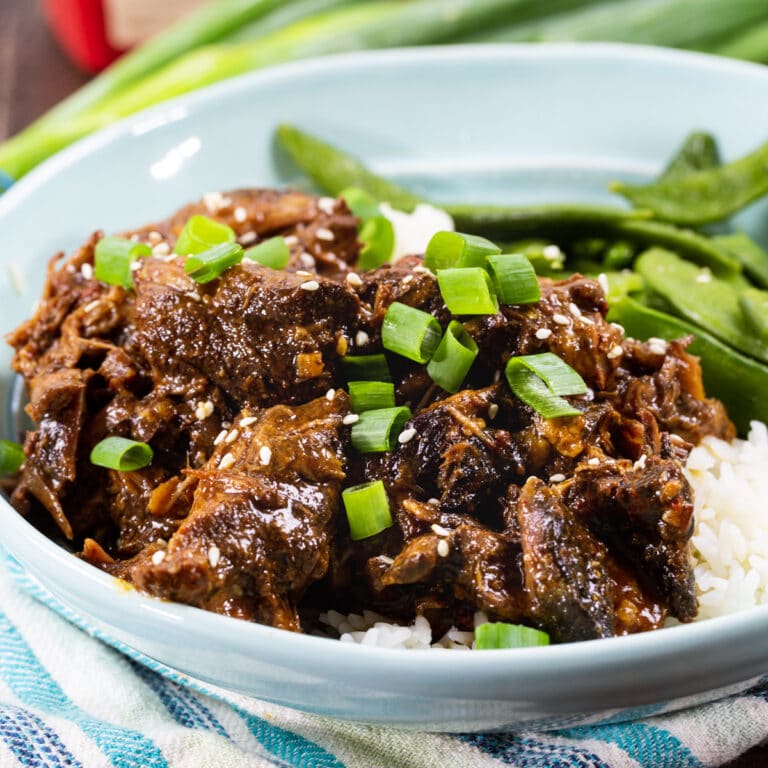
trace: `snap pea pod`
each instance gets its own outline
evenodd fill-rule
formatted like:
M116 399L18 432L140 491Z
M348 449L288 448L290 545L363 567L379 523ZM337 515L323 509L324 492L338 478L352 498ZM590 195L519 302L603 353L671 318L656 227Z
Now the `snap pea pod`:
M659 297L678 315L694 323L734 348L764 362L768 362L768 342L755 336L740 307L739 300L740 292L737 288L671 253L660 248L652 248L640 255L635 264L635 269L643 277L650 292Z
M768 292L762 291L758 289L745 289L739 296L739 306L746 321L756 335L764 342L768 342Z
M768 399L764 396L768 389L768 366L742 355L707 332L686 321L643 305L631 298L623 298L611 305L608 320L622 324L628 335L642 340L654 337L671 340L693 335L694 339L688 350L701 358L704 384L708 395L714 396L723 401L740 434L746 435L751 420L767 421L768 417Z
M658 180L668 180L685 177L691 173L718 167L721 163L718 146L713 136L708 133L697 131L689 134L680 147L670 160Z
M746 275L760 287L768 289L768 253L744 232L739 231L734 233L715 236L710 239L713 244L722 249L741 264Z
M634 221L648 216L644 211L632 211L601 205L575 203L526 206L438 204L452 216L458 230L501 240L548 236L558 231L588 231L594 227L611 227L620 222ZM387 202L395 208L410 211L419 203L429 202L406 189L372 172L356 158L345 152L292 125L285 124L278 127L276 134L277 141L298 167L302 170L326 193L336 195L348 187L360 187L379 202Z
M621 182L612 183L611 188L635 205L653 211L654 215L662 220L688 226L699 226L723 220L768 193L768 141L755 150L732 162L713 169L703 170L677 178L665 179L646 185L628 185Z
M751 24L745 29L734 34L712 46L707 46L708 51L718 55L758 62L768 62L768 21L764 21L756 25Z

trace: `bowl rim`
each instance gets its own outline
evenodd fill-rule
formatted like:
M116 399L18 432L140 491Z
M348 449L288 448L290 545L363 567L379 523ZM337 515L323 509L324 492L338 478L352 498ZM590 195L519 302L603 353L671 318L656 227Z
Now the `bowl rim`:
M644 664L662 663L751 638L758 647L768 628L768 606L761 606L728 615L640 634L527 649L485 651L481 654L438 653L434 650L392 649L360 645L290 632L222 616L190 606L162 601L116 585L117 580L80 560L39 532L0 497L1 535L12 555L18 548L24 566L28 551L46 558L68 574L77 575L99 601L114 601L116 592L124 596L124 616L149 617L160 627L188 626L202 636L217 639L230 648L270 649L267 660L288 667L298 659L316 659L321 655L329 664L339 664L361 681L372 681L378 689L387 675L394 689L415 676L437 682L444 677L443 691L466 689L469 672L476 682L472 685L480 692L484 681L503 675L533 680L543 666L553 678L578 669L585 674L598 674L631 660L642 659ZM432 48L406 48L342 54L293 62L240 76L179 97L126 118L83 139L41 164L0 196L0 220L59 173L110 144L192 116L222 96L247 91L264 83L277 83L311 73L332 74L335 70L361 66L416 65L424 62L470 61L509 59L522 61L581 60L627 61L682 66L699 72L724 71L768 82L768 68L752 63L724 59L709 55L640 45L605 43L562 43L554 44L509 44L440 46ZM768 653L757 648L752 659L764 659L768 670Z

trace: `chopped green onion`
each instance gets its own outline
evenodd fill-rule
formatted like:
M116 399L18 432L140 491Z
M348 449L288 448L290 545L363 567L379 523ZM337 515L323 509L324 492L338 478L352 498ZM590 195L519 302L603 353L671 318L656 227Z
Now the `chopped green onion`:
M538 302L540 298L540 289L534 268L528 259L522 254L501 254L489 256L487 260L488 268L493 280L497 295L502 303L510 305L520 305Z
M203 252L188 256L185 263L185 271L196 282L202 284L207 283L221 276L225 271L241 262L244 256L244 252L241 246L235 243L222 243Z
M350 529L350 535L353 540L359 540L371 537L391 527L393 523L386 491L383 481L379 480L351 487L342 491L342 496Z
M396 446L398 438L405 424L411 417L411 412L408 407L402 406L400 407L386 408L366 411L360 414L357 422L352 426L351 435L352 446L360 453L372 453L390 451Z
M442 330L437 320L428 313L399 302L393 302L389 307L384 317L381 335L384 348L419 363L425 363L431 358L440 342Z
M6 440L0 440L0 476L5 475L12 475L19 471L25 460L25 456L22 445Z
M346 356L342 358L342 368L345 374L347 381L392 381L387 361L384 354L378 353L369 355Z
M277 270L283 270L290 260L290 249L284 237L280 236L276 236L260 243L246 250L243 257L249 259L267 267Z
M354 187L350 187L341 192L339 197L343 199L348 207L354 215L364 223L380 214L379 204L372 196L360 188Z
M454 268L439 270L437 274L439 287L444 301L451 313L455 315L472 315L495 314L498 310L498 301L492 287L491 280L486 270L482 268Z
M360 229L359 238L363 244L359 258L359 265L361 269L366 270L374 269L388 262L391 258L394 251L395 237L393 223L381 215L377 215L365 222Z
M352 409L356 414L371 410L395 407L394 384L390 382L374 381L349 381L348 386Z
M237 239L234 230L227 226L202 215L194 215L188 219L177 241L174 252L181 255L199 254L208 250L213 246L225 243L232 243Z
M433 381L445 390L452 393L458 392L478 353L478 347L474 340L459 321L451 321L436 351L427 366L427 372Z
M153 452L151 447L147 444L120 437L109 437L98 443L93 449L90 456L91 464L123 472L138 470L149 465L153 459Z
M442 231L435 234L428 243L425 253L424 265L435 273L438 269L472 267L483 267L488 256L500 253L501 249L492 242L482 237L450 231Z
M568 416L580 415L581 412L559 396L585 394L588 388L581 376L552 352L535 355L512 357L507 363L505 373L510 387L514 394L547 419Z
M151 255L152 251L148 245L117 237L104 237L96 245L94 256L94 278L108 284L121 286L128 289L133 287L133 283L131 266L140 259Z
M548 634L539 630L525 626L499 622L482 624L476 627L474 649L481 650L502 649L546 646L550 644L550 639Z

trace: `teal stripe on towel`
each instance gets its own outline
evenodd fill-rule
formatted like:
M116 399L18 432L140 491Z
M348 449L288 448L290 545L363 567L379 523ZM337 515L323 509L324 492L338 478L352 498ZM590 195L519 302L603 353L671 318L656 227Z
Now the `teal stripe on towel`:
M91 738L116 768L167 768L167 763L159 749L151 740L136 731L122 728L93 718L71 701L35 655L19 631L4 614L0 613L0 676L18 699L27 705L54 715L69 719Z

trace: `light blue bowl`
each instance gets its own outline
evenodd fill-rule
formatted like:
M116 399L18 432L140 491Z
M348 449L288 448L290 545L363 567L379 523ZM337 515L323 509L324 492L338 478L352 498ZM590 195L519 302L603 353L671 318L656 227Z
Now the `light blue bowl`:
M643 178L656 172L691 128L714 131L729 158L764 141L768 123L768 69L703 56L612 45L577 46L463 47L364 54L299 63L237 79L120 123L52 159L0 199L0 332L7 332L28 316L42 285L46 261L55 251L72 249L98 227L111 232L160 218L208 190L298 183L292 171L274 160L271 136L276 123L294 121L363 156L376 169L396 175L438 199L525 202L583 199L608 202L607 182L614 178ZM536 723L540 726L633 716L636 707L680 707L739 689L768 670L768 608L642 635L543 648L472 653L382 650L293 634L143 597L77 559L42 536L1 500L0 540L51 593L76 614L131 647L202 680L271 701L337 717L423 729L474 730ZM11 432L9 351L0 352L0 435ZM742 221L765 240L768 222L765 206L755 206Z

